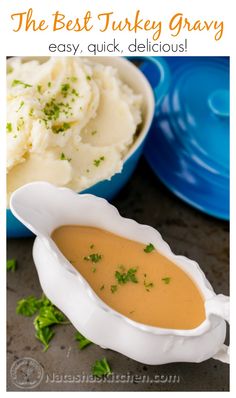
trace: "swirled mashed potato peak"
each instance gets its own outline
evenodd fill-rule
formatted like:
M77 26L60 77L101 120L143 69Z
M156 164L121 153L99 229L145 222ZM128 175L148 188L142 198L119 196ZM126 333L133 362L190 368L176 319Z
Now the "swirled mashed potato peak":
M7 86L7 156L8 190L9 194L22 185L29 182L39 180L45 180L60 186L67 186L78 192L104 179L109 179L116 173L121 171L124 157L134 140L137 127L141 122L141 96L136 94L120 80L116 69L112 67L94 63L86 59L78 58L63 58L53 57L41 63L35 59L24 62L19 58L11 58L8 63Z

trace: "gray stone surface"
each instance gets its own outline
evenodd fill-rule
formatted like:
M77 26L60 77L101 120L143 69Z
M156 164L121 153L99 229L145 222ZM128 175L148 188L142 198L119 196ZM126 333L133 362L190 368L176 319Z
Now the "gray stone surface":
M131 391L229 391L229 366L214 360L209 360L199 364L176 363L159 366L146 366L110 350L105 350L92 344L80 352L74 339L75 329L70 325L57 327L55 336L47 352L42 352L41 343L35 339L32 319L16 315L15 310L17 299L33 294L39 297L42 293L32 258L32 249L33 239L13 239L8 241L8 258L17 258L18 266L16 273L8 272L7 306L8 310L8 391L20 391L13 381L10 372L11 367L14 361L25 357L33 358L41 364L44 370L44 375L41 382L34 391ZM199 262L207 277L217 293L229 294L229 238L228 223L204 215L185 204L169 192L156 178L142 159L132 179L113 202L123 216L134 218L138 222L151 225L159 230L165 239L176 253L185 255ZM115 375L127 375L126 382L89 382L83 383L76 381L75 376L90 374L91 364L97 359L101 359L105 355Z

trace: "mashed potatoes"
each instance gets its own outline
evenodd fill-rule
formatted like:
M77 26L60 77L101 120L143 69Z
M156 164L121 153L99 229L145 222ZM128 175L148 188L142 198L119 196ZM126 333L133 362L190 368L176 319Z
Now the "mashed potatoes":
M67 186L78 192L104 179L109 179L122 169L122 160L133 142L137 127L141 122L141 96L136 94L120 80L117 71L112 67L89 61L88 59L67 57L63 58L53 57L41 63L36 60L24 62L19 58L11 58L8 63L7 86L7 170L8 174L7 181L9 195L20 186L31 181L44 180L59 186Z

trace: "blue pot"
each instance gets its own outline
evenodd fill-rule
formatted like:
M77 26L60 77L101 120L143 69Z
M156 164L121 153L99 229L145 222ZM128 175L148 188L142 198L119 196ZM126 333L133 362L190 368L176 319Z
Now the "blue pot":
M123 80L129 83L128 79L126 77L125 68L132 70L130 78L133 82L133 85L138 84L146 77L147 103L149 103L147 111L151 114L148 121L144 125L139 135L124 161L122 172L116 174L109 180L101 181L79 194L88 193L110 200L116 195L127 182L131 176L142 153L145 140L150 130L152 120L155 114L157 114L160 103L168 91L169 85L169 69L165 62L162 58L142 57L129 57L129 60L123 58L109 57L109 62L104 57L103 61L116 64L114 63L118 61L123 63ZM27 237L32 236L32 233L14 217L11 211L7 208L7 236L10 238ZM129 61L137 61L142 63L139 66L140 71ZM136 75L138 71L139 76ZM150 112L150 107L152 108Z

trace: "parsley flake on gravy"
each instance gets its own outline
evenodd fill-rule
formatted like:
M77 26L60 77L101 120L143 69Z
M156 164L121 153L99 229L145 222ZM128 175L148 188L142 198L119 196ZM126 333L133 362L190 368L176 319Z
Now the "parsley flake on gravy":
M162 278L162 280L165 284L169 284L171 280L171 278L169 277L166 277Z
M119 266L120 271L117 270L115 273L115 277L118 283L122 285L122 284L126 284L128 282L138 283L137 277L136 276L137 268L130 268L126 273L125 267L123 266Z
M116 292L118 288L117 285L111 285L111 292L114 293Z
M145 279L144 282L144 286L146 290L146 291L150 292L150 288L153 288L154 286L153 282L147 282Z
M91 261L93 263L97 263L102 259L102 255L97 253L92 253L94 254L91 254L87 256L84 257L84 260L89 261Z
M154 249L155 251L155 248L153 244L151 243L149 243L144 249L144 251L145 253L149 253L153 251Z

